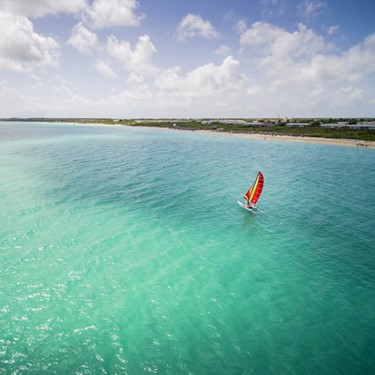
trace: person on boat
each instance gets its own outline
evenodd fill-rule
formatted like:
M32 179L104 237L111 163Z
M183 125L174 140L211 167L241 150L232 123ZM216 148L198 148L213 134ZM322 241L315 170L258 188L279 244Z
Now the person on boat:
M247 207L248 209L252 209L254 207L249 203L251 202L247 202Z

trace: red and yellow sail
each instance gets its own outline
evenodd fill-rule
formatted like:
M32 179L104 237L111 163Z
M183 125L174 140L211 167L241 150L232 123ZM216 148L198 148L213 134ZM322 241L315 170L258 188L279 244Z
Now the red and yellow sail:
M264 184L264 178L263 174L259 170L259 172L253 185L252 185L244 196L244 200L245 198L249 203L256 204L262 192Z

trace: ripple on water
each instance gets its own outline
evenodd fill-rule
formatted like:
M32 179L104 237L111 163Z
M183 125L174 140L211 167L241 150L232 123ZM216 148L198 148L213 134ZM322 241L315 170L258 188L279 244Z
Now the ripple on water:
M20 124L25 129L13 136L11 145L1 138L0 154L6 165L0 171L0 366L6 373L242 373L368 373L375 365L371 340L374 335L374 261L374 183L372 150L247 140L145 129L74 127ZM265 190L259 203L261 211L251 215L236 204L259 168L266 176ZM344 198L353 191L359 192L356 202Z

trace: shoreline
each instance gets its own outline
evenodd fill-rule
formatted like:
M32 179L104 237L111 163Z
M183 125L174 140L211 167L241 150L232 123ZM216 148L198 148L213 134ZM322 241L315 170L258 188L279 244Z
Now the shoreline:
M287 135L281 135L269 133L239 133L233 132L212 130L196 129L185 129L181 128L144 126L140 125L135 126L124 124L116 124L94 123L87 122L86 125L112 126L116 127L120 126L124 126L132 128L144 128L165 131L175 131L182 132L187 131L187 132L211 135L216 135L228 137L234 137L257 140L265 140L287 142L299 142L328 145L347 146L353 147L375 148L375 141L370 141L355 139L312 137L300 135L291 136Z
M93 123L88 122L87 124L95 125L116 126L126 126L134 128L138 127L143 128L151 128L163 131L179 131L181 132L186 131L194 133L203 134L225 136L259 140L266 140L286 142L300 142L317 144L355 147L368 148L375 148L375 141L364 140L360 139L342 138L338 138L316 137L300 135L289 135L269 133L251 133L231 131L221 130L203 129L185 128L166 126L156 126L138 125L134 126L129 124L117 124Z
M69 123L73 125L107 126L112 126L116 127L120 126L124 126L132 128L142 128L153 129L163 131L175 131L182 132L187 131L187 132L210 135L215 135L227 137L235 137L247 139L272 141L287 142L300 142L318 144L343 146L367 148L375 148L375 141L370 141L357 139L335 138L313 137L298 135L287 135L267 133L243 133L228 131L223 131L204 129L175 128L166 126L144 126L140 125L134 126L126 124L109 124L97 122L87 122L84 124L74 121L68 122L59 122L63 124ZM54 120L50 123L56 123Z
M302 136L293 136L272 134L254 133L241 133L221 131L211 130L203 130L201 129L197 130L172 128L168 127L160 127L138 126L144 128L151 128L166 131L170 130L171 131L187 132L211 135L217 135L227 137L234 137L257 140L288 142L299 142L319 144L343 146L371 148L375 148L375 141L370 141L354 139L330 138L325 138ZM133 127L129 125L119 125L122 126L126 126Z
M375 142L371 141L351 139L345 139L325 138L302 136L293 136L283 135L269 134L255 133L251 134L247 133L236 133L215 131L205 130L193 130L196 132L203 134L210 134L243 138L252 139L272 141L296 142L313 143L317 144L336 145L340 146L361 147L365 147L375 148Z

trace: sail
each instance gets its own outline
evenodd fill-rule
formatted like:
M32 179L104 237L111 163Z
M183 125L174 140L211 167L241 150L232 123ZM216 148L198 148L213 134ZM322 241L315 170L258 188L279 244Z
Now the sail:
M259 172L253 185L252 185L244 196L244 197L249 203L256 204L262 192L264 184L264 178L263 174L259 170Z

